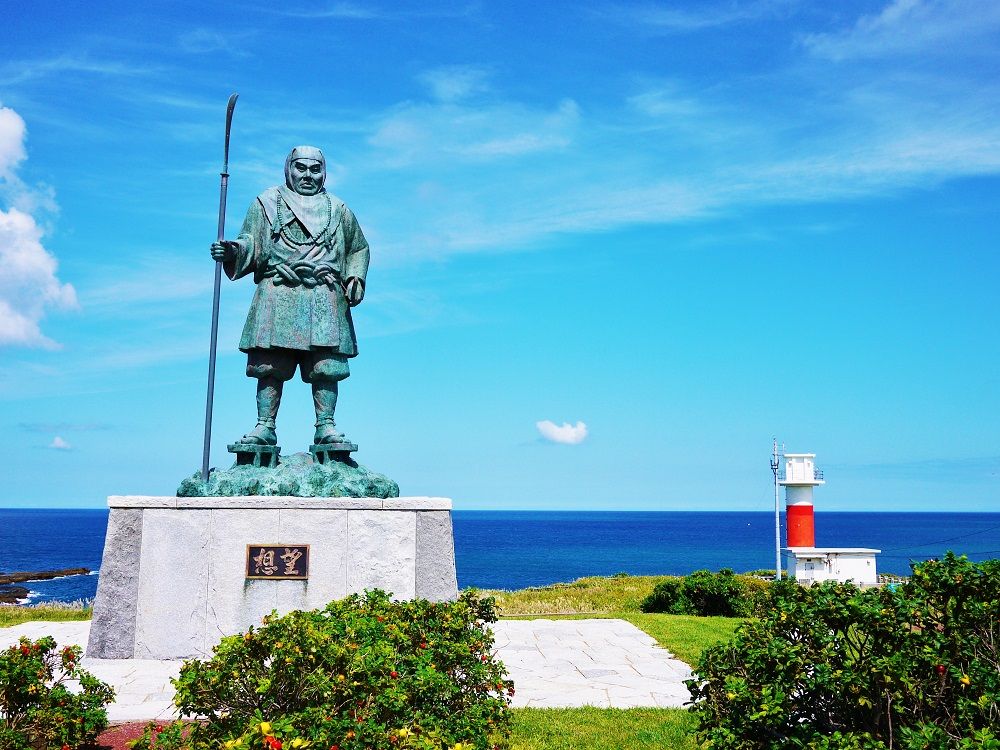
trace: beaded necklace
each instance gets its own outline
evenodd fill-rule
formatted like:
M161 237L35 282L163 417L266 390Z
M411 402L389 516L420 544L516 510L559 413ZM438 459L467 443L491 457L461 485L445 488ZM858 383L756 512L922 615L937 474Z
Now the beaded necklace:
M299 247L310 246L318 246L324 239L330 228L332 221L332 202L329 193L324 193L328 206L328 216L327 223L323 230L313 238L308 238L303 241L300 241L291 236L287 229L287 225L284 220L282 212L283 201L279 192L277 196L276 207L276 219L280 228L280 236L291 246Z

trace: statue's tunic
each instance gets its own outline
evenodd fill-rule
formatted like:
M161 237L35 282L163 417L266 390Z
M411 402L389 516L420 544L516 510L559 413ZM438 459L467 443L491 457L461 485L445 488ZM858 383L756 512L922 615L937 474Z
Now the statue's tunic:
M357 355L356 336L343 284L351 277L365 279L369 262L369 246L352 211L336 197L324 192L319 195L328 197L329 219L324 228L313 225L313 235L306 228L309 222L300 222L278 188L270 188L259 196L249 208L232 258L224 262L224 269L229 278L235 280L252 272L257 288L245 324L239 347L243 351L278 348L301 350L329 349L346 357Z

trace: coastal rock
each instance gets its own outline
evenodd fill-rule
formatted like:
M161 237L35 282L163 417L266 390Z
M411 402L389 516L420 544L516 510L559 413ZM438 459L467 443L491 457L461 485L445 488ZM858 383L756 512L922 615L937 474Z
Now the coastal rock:
M20 586L5 586L0 586L0 604L5 605L11 605L23 603L30 593L28 589Z
M333 461L322 464L316 463L308 453L297 453L287 457L282 456L276 468L256 467L249 465L235 465L226 470L215 469L211 471L207 482L203 481L199 472L183 480L177 491L179 497L293 496L298 497L360 497L385 499L399 497L399 488L396 482L353 461Z
M15 584L59 578L77 575L85 575L91 572L88 568L71 568L49 571L0 573L0 604L17 604L23 602L31 591L26 588Z

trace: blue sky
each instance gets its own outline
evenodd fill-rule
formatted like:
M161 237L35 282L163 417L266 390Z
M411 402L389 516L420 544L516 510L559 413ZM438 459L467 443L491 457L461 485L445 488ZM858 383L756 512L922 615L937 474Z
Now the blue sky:
M169 494L199 466L213 275L207 245L214 239L226 98L240 92L232 136L229 236L257 192L280 181L285 153L300 142L319 145L328 155L330 188L353 208L374 250L366 300L355 313L361 352L342 391L337 423L361 446L359 461L398 480L403 494L453 496L458 508L767 509L771 503L770 440L774 434L792 451L815 451L829 481L816 494L817 510L1000 510L1000 304L997 300L1000 178L1000 5L983 0L511 3L211 2L35 2L7 7L0 45L0 403L6 467L0 506L101 506L108 494ZM223 286L213 465L229 465L225 445L252 426L254 384L236 347L253 284L247 280ZM304 450L312 439L311 401L305 385L291 383L277 425L283 453Z

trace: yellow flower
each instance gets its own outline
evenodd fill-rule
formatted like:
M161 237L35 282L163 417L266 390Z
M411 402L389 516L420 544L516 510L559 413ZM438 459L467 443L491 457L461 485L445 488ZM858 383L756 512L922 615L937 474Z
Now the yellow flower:
M405 738L410 735L411 731L405 728L400 728L397 733L398 737L403 738Z
M262 735L266 735L270 734L272 729L272 725L268 722L265 721L260 723L259 729Z
M963 685L967 686L971 684L971 679L967 674L963 674L961 678L960 677L960 681Z

